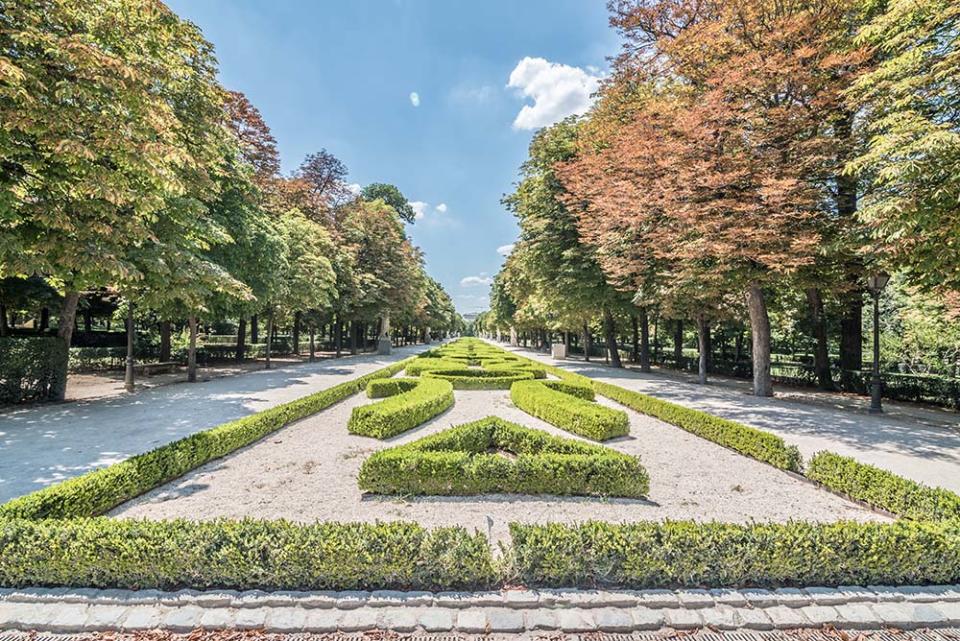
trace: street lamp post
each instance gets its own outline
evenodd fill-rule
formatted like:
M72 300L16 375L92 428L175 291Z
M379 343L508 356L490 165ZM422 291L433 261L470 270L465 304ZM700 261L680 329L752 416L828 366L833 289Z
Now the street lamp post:
M871 388L871 398L870 413L883 413L881 398L882 384L880 369L879 312L879 296L889 281L890 275L884 272L876 272L867 278L867 287L873 298L874 305L873 334L873 362Z

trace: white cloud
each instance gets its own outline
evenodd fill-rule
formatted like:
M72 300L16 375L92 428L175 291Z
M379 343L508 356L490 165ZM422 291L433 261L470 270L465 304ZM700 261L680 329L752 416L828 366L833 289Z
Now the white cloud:
M480 276L468 276L461 279L460 284L463 287L470 287L490 285L494 280L488 276L482 275Z
M591 96L598 88L600 76L581 68L548 61L543 58L524 57L511 72L507 86L517 90L522 96L533 99L533 104L524 105L514 120L513 126L517 129L535 129L555 123L570 115L586 113L593 101Z
M361 185L357 183L351 183L346 186L349 191L353 196L357 196L361 193L362 189Z
M497 94L497 89L491 85L473 86L462 85L455 88L450 92L449 96L452 101L456 103L468 105L483 105L493 100Z
M410 92L409 97L410 103L415 107L419 107L421 102L419 94L416 92Z
M511 244L502 245L497 248L497 253L502 256L507 256L513 251L515 244L511 243Z
M436 211L442 214L447 212L448 208L446 204L444 203L440 203L435 207Z
M415 214L415 219L420 220L425 216L427 208L430 207L428 203L421 201L409 201L410 206L414 210Z

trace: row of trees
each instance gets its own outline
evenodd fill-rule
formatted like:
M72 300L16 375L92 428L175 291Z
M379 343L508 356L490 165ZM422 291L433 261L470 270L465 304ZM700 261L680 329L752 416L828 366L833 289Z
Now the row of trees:
M6 5L0 23L0 278L40 277L62 293L57 334L70 346L79 301L84 293L109 287L138 309L148 310L160 320L187 319L194 345L198 319L238 318L241 355L247 318L259 315L270 325L284 317L313 326L330 320L339 329L343 323L368 324L390 315L407 325L443 331L459 321L449 297L424 271L421 252L407 238L404 223L413 221L413 212L398 188L385 184L370 184L357 195L347 186L345 164L324 150L308 156L291 176L281 176L276 143L260 113L242 94L225 90L217 81L213 48L194 25L178 18L160 0L104 0L96 2L25 1ZM190 378L196 377L192 348Z
M862 368L862 311L865 277L874 270L895 270L904 286L951 302L960 287L960 209L960 7L948 0L612 0L608 6L625 45L588 116L565 120L536 134L516 191L504 200L520 222L520 240L493 284L487 328L518 326L587 331L587 323L602 317L608 346L615 346L617 313L637 316L646 346L648 313L696 322L701 350L701 378L705 378L711 326L722 320L747 318L752 339L754 393L770 396L771 308L803 291L816 348L814 358L820 385L830 387L828 319L839 318L839 355L843 371Z

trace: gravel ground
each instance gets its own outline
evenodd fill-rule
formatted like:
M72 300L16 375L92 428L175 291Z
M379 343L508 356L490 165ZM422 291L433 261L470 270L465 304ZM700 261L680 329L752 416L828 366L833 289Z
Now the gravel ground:
M509 521L542 522L549 521L572 522L594 519L621 521L676 519L716 520L733 522L802 520L883 520L881 516L781 472L657 420L630 411L631 435L606 443L619 450L639 457L651 476L650 500L573 498L494 495L471 497L425 497L406 499L362 495L355 481L363 460L378 449L410 441L452 426L491 415L570 438L578 438L549 425L514 407L506 391L457 391L455 407L420 427L386 441L351 435L345 428L352 408L370 401L363 394L355 396L323 412L288 427L228 457L213 462L115 509L111 516L159 519L180 517L198 519L253 517L311 522L315 520L415 520L426 526L461 525L487 533L497 540L505 538Z

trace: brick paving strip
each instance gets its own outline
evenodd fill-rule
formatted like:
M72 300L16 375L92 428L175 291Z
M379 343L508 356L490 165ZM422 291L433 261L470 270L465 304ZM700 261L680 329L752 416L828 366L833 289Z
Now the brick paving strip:
M270 632L350 633L376 629L404 633L456 633L467 634L559 632L572 633L603 632L618 633L696 629L770 631L829 626L844 629L935 629L960 625L960 585L912 587L856 586L838 588L710 590L511 590L499 592L408 592L398 591L348 592L180 591L176 592L79 589L68 588L0 590L0 630L32 630L60 633L164 629L175 633L198 629L255 629Z

